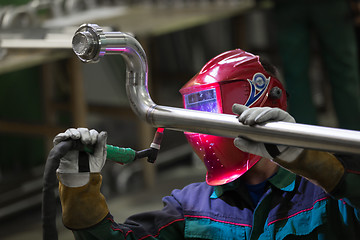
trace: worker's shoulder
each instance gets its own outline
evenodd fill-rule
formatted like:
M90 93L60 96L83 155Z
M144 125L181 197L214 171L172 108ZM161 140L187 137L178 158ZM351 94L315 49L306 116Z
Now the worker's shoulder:
M205 182L195 182L197 183L192 183L188 185L181 189L176 189L172 191L172 196L178 199L180 199L187 198L187 199L191 198L195 198L199 199L200 197L201 196L207 198L209 198L213 192L214 191L214 187L209 185Z
M177 189L173 190L173 193L182 193L197 192L201 191L201 193L204 193L204 191L211 191L211 193L214 189L214 187L209 185L205 182L195 182L197 183L192 183L188 185L187 185L181 189Z

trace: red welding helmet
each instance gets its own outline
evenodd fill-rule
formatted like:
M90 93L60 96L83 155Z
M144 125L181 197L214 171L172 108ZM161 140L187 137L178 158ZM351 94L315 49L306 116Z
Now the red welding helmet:
M240 49L236 49L221 54L212 59L187 83L179 90L183 97L184 108L189 109L228 114L232 114L232 104L237 103L252 107L261 107L263 106L276 107L286 110L287 106L285 90L280 82L277 78L266 71L260 62L258 56L251 54ZM234 146L233 139L210 135L185 132L186 137L195 152L204 163L207 169L207 173L206 180L209 185L221 185L233 181L242 175L261 159L262 157L243 152Z

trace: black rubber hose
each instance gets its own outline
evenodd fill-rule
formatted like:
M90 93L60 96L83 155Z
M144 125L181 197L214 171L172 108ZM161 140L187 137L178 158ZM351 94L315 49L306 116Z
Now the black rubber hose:
M74 145L73 141L63 141L56 145L50 152L48 156L47 160L45 164L45 168L43 178L43 188L42 192L43 196L42 203L42 220L43 236L43 240L58 240L58 235L56 225L56 201L55 188L58 184L56 174L56 170L59 166L60 160Z

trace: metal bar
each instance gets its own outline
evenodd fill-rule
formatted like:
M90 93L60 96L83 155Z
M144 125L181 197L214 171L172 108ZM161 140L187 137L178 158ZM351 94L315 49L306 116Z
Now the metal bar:
M76 32L73 39L73 50L83 62L97 62L103 56L107 54L121 54L125 59L127 66L127 78L126 83L128 98L133 111L140 117L155 127L162 127L180 131L185 131L216 135L234 138L238 136L242 136L255 141L301 147L333 152L360 153L360 132L356 131L301 124L280 122L273 122L262 125L254 126L249 126L239 123L234 115L211 113L158 105L153 102L149 94L147 86L147 77L148 71L146 55L139 42L130 35L124 33L116 32L107 33L102 31L100 27L94 24L83 24Z
M70 49L72 48L71 43L71 38L67 39L0 39L0 48L9 49Z

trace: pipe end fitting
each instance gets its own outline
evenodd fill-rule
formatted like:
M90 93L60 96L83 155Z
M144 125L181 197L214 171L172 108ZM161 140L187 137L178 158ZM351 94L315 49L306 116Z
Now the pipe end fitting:
M82 24L79 28L75 33L72 42L72 46L74 53L78 56L80 60L87 63L90 62L97 62L99 61L101 45L101 35L103 35L103 31L98 25L94 24Z

